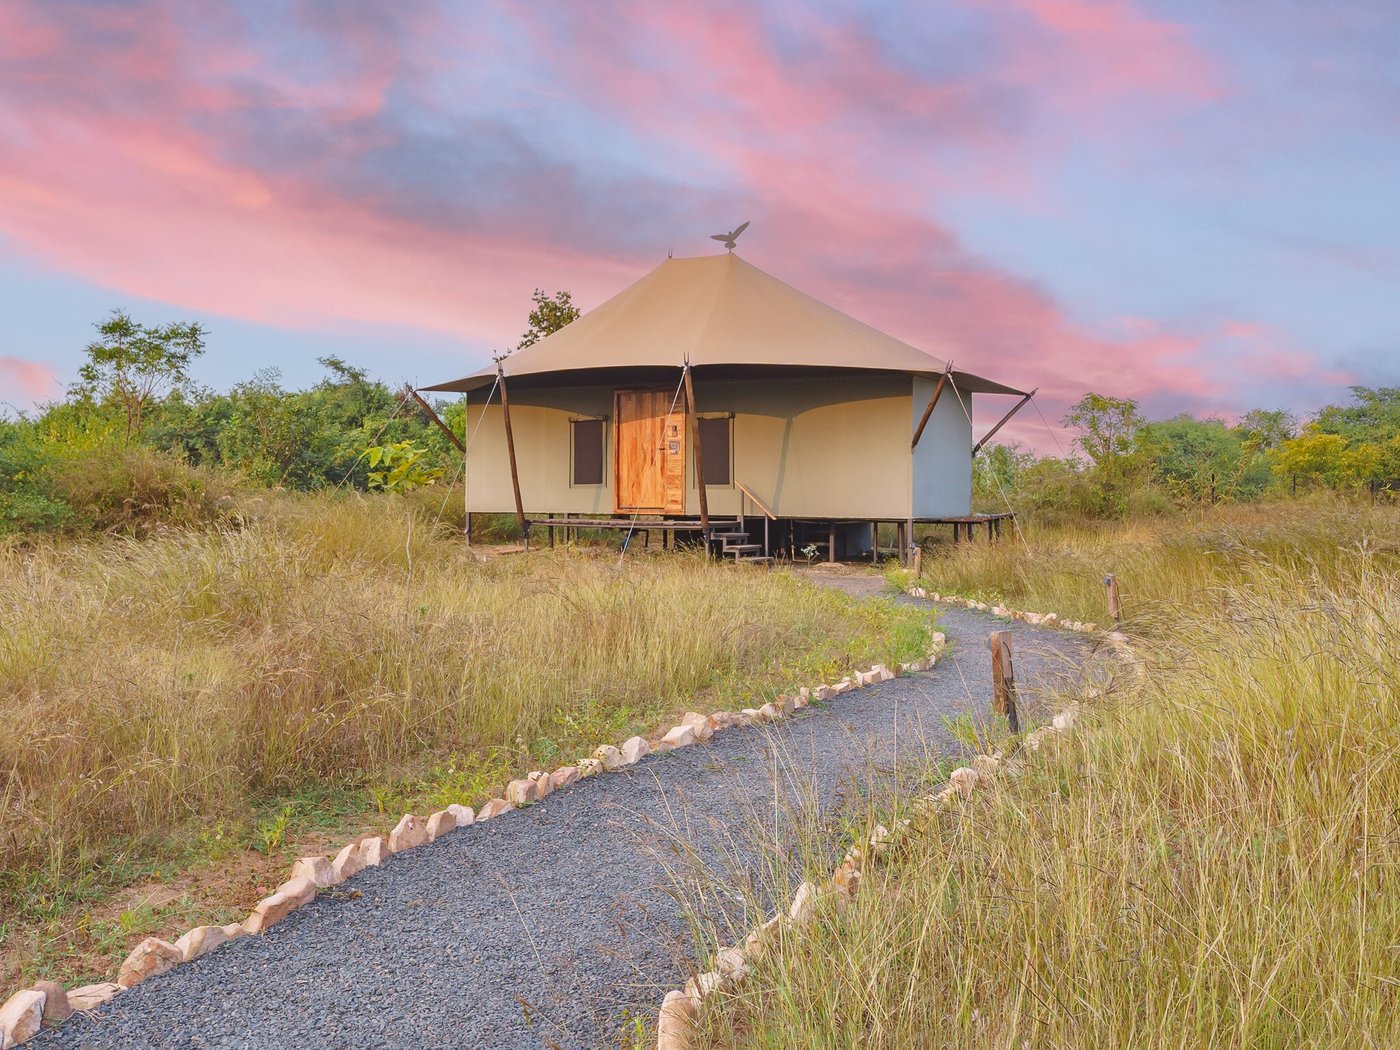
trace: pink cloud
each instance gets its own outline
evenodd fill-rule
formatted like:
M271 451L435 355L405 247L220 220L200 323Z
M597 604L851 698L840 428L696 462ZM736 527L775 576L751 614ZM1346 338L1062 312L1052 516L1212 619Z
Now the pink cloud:
M53 397L59 392L57 378L53 369L47 365L9 355L0 356L0 403L6 403L20 409L26 409Z
M1226 398L1231 382L1210 365L1209 350L1250 330L1177 331L1148 319L1124 319L1100 329L1076 320L1046 290L977 256L936 213L940 195L972 185L1030 194L1031 150L1047 148L1016 123L1018 107L1057 107L1085 120L1110 120L1124 106L1196 106L1218 91L1219 75L1181 29L1120 0L968 0L987 17L997 44L976 71L950 74L898 65L860 25L831 25L799 10L783 15L798 43L781 49L757 8L737 2L708 7L621 0L606 9L507 7L531 51L520 58L548 69L561 96L586 99L622 123L654 154L704 158L704 178L676 163L676 194L756 221L743 252L784 279L963 367L1020 385L1039 385L1051 419L1087 390L1210 405ZM505 346L518 334L523 300L531 287L570 288L583 306L596 304L660 258L622 249L568 247L534 212L563 221L580 202L555 193L548 173L531 174L522 209L453 225L392 210L372 192L344 189L326 171L385 143L373 120L406 83L420 89L428 117L448 120L444 99L419 83L448 50L457 64L489 59L502 39L466 39L427 9L388 32L370 16L296 8L297 18L320 34L331 56L322 75L290 72L240 38L236 14L213 6L201 16L202 47L192 47L168 8L137 5L103 13L97 29L119 41L82 42L33 5L0 10L0 61L17 69L0 104L0 127L14 130L0 156L0 231L49 264L130 294L281 326L409 325ZM249 112L295 113L324 131L324 144L304 164L262 165L238 158L232 127ZM995 399L983 399L979 415L1000 415Z
M1143 97L1172 98L1201 101L1217 97L1221 92L1222 73L1206 55L1194 46L1182 26L1149 16L1128 0L991 0L989 8L1028 15L1034 30L1014 34L1012 70L1025 82L1079 108L1097 109L1130 98L1139 104Z

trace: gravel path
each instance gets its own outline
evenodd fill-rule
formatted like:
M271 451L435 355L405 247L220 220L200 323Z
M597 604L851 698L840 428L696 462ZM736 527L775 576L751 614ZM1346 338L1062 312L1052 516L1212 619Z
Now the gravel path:
M442 839L359 875L343 888L361 891L358 899L319 898L261 937L248 937L143 985L37 1039L36 1047L222 1047L274 1048L469 1047L515 1048L611 1046L628 1016L652 1016L663 992L684 981L690 936L671 876L677 836L714 867L758 862L729 826L786 825L792 813L774 802L774 777L825 807L849 796L853 778L897 769L897 758L931 750L957 751L943 721L967 711L980 718L990 706L990 662L984 638L994 628L1015 631L1017 675L1024 694L1049 677L1068 674L1089 649L1085 639L959 609L943 609L941 623L952 649L935 670L856 691L769 728L725 730L707 744L647 758L627 771L591 778L524 811L450 833ZM859 591L879 584L854 579L826 581Z

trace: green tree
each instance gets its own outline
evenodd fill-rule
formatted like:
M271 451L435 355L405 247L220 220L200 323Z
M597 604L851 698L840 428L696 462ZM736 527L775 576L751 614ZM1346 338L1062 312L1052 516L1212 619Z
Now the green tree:
M528 327L518 343L516 349L523 349L564 327L580 316L581 311L573 305L570 292L561 290L550 296L537 287L532 296L534 307L527 317Z
M1073 406L1063 418L1062 424L1080 431L1075 443L1108 478L1115 479L1124 475L1134 454L1139 451L1139 437L1144 421L1136 401L1089 393Z
M1382 445L1400 433L1400 387L1372 388L1354 385L1350 390L1355 403L1343 406L1333 405L1326 406L1318 413L1314 425L1320 432L1340 435L1353 445L1365 442Z
M1298 432L1298 418L1287 410L1252 409L1242 417L1236 429L1249 449L1266 452L1275 448L1284 442L1296 436Z
M86 349L88 360L79 370L80 381L74 392L81 397L116 404L125 415L125 435L127 442L140 436L145 411L149 405L189 382L188 370L191 363L204 352L206 330L199 323L177 322L155 327L138 324L123 310L114 310L110 319L96 326L101 338L90 343Z
M368 482L370 488L391 492L403 492L434 482L441 478L444 472L442 468L433 467L427 462L428 450L416 446L410 439L383 446L374 446L367 449L369 467Z
M1281 474L1311 479L1334 487L1344 483L1348 475L1347 441L1341 435L1323 432L1310 425L1303 433L1282 443L1272 454L1276 471Z

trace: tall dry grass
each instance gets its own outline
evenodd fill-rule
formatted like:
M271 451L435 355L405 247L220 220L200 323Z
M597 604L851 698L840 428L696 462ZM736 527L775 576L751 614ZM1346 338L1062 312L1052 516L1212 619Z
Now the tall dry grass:
M1210 588L1243 578L1262 562L1304 573L1317 569L1328 574L1340 568L1358 543L1395 544L1398 519L1394 508L1363 503L1229 504L1183 517L1110 523L1087 521L1026 528L1024 533L1008 530L1000 543L939 544L923 563L924 585L943 591L1103 624L1107 617L1103 576L1109 572L1117 575L1126 626L1150 627L1155 609L1187 605Z
M219 820L245 827L251 812L303 790L351 789L394 796L394 804L474 802L503 775L651 726L665 711L780 691L801 677L873 659L909 658L927 639L928 621L885 603L858 603L779 573L741 571L685 556L637 557L569 550L478 560L455 535L434 528L431 508L398 498L268 498L241 531L167 531L153 538L0 549L0 900L0 915L48 914L62 907L73 885L110 876L116 863L152 856Z
M728 1047L1387 1047L1400 1045L1400 541L1400 523L1393 511L1250 524L1250 541L1227 547L1212 533L1195 546L1180 532L1130 537L1137 559L1120 570L1128 581L1148 572L1155 610L1141 642L1150 673L1087 707L1073 739L953 811L917 821L902 851L869 872L856 902L780 942L748 982L706 1008L705 1023L716 1044ZM1061 567L1017 559L1015 580L1056 581ZM1071 587L1038 582L1028 593L1072 595ZM807 855L830 857L830 842L807 846Z

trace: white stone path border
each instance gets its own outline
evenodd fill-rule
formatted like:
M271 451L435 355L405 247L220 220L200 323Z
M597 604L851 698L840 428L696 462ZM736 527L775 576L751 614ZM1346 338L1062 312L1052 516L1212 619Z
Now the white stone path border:
M787 911L781 911L750 932L741 945L722 948L714 954L714 969L691 978L682 989L667 992L660 1006L657 1027L657 1050L695 1050L696 1018L706 996L742 981L751 971L751 964L784 929L797 930L809 921L819 901L829 899L839 908L859 891L867 856L877 858L888 853L893 844L910 829L911 819L901 819L893 829L877 824L864 847L853 847L825 883L801 882ZM1079 703L1073 702L1046 724L1023 737L1017 755L999 751L974 757L971 764L954 770L942 790L915 800L912 806L915 816L926 816L968 797L999 774L1010 774L1024 761L1023 754L1038 752L1055 737L1071 733L1079 713ZM1101 632L1096 624L1062 620L1054 613L1033 613L929 591L913 585L905 592L914 597L965 607L1038 626L1055 627L1099 636L1142 677L1146 670L1121 632Z
M0 1050L8 1050L34 1037L45 1024L58 1024L78 1010L93 1009L145 980L192 961L239 937L260 934L315 898L319 890L340 885L360 871L432 841L455 829L504 816L588 777L621 769L651 755L707 741L719 730L780 720L816 701L825 701L843 693L896 678L896 673L880 663L866 671L856 671L835 684L800 688L794 696L782 695L759 708L705 715L689 711L680 723L656 734L656 744L636 735L617 746L602 744L592 755L550 772L534 772L508 783L503 797L491 799L478 810L455 804L424 818L406 813L387 836L374 836L347 844L332 858L325 856L302 857L293 864L288 878L273 894L259 902L243 923L193 928L172 943L153 936L141 941L122 964L115 981L92 984L67 991L56 982L42 981L11 996L0 1008ZM902 674L931 669L947 641L943 633L934 632L927 657L900 666Z

